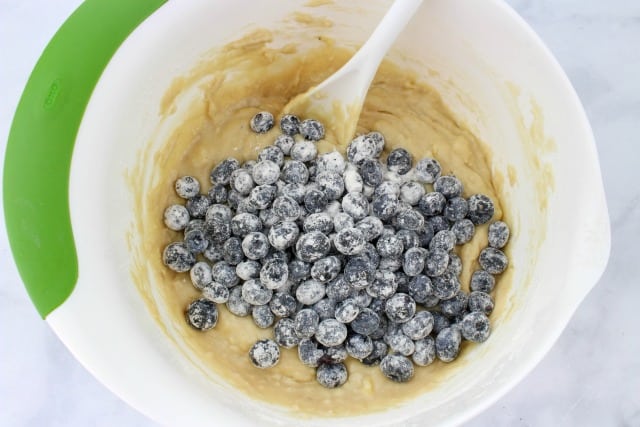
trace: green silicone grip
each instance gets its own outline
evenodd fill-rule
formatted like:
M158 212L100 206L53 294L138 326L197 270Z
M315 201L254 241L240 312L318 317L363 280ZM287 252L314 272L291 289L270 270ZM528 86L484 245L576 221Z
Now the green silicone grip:
M86 0L66 21L48 44L32 72L18 105L13 121L6 150L3 181L4 208L7 231L15 262L27 290L37 310L43 318L63 303L72 292L78 278L78 264L69 213L68 190L71 158L77 132L92 92L105 67L119 46L140 23L163 4L167 0Z

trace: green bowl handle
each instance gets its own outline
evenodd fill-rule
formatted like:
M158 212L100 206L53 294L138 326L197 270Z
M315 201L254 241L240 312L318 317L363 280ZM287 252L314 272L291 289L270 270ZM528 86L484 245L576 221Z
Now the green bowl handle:
M117 49L130 33L146 18L161 6L167 0L86 0L64 23L46 47L30 76L15 113L6 150L3 181L4 207L7 231L16 265L34 305L43 318L63 303L72 292L78 277L78 264L69 213L68 190L71 157L78 129L91 94L105 67Z

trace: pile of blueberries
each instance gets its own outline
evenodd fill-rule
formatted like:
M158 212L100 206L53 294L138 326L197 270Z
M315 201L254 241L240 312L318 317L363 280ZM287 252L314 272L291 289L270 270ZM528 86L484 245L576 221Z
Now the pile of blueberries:
M344 362L349 356L367 365L378 365L385 376L394 381L407 382L414 376L414 365L427 366L437 358L446 363L456 359L462 339L482 343L489 337L495 277L507 269L508 259L502 250L510 236L508 225L498 220L488 225L488 247L481 251L478 261L481 268L470 276L470 294L461 289L462 261L454 249L471 241L477 226L489 222L495 213L492 199L480 193L463 198L463 184L454 175L443 175L437 159L425 158L415 163L408 151L399 147L390 151L383 162L380 158L386 141L379 131L357 136L348 146L345 157L337 151L319 155L315 144L324 137L324 126L318 121L285 114L279 122L281 134L253 160L242 163L231 157L216 165L210 173L211 188L203 195L199 181L188 175L175 182L175 191L186 203L170 205L163 213L167 228L183 232L183 239L169 244L163 251L163 262L175 272L189 272L192 283L203 295L188 306L185 316L190 325L202 331L216 327L219 303L236 316L250 316L259 328L273 328L273 339L258 340L249 351L250 362L260 369L278 364L281 348L296 348L302 365L316 368L317 382L330 389L345 384L349 375ZM252 118L249 125L254 132L267 133L274 127L274 115L263 111Z

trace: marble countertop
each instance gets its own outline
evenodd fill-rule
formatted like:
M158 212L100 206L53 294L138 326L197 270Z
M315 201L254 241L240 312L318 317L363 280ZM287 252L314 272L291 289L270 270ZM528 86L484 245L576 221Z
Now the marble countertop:
M610 212L612 232L612 251L607 270L598 284L587 297L552 350L522 382L466 426L640 426L640 270L637 241L640 236L640 140L640 2L621 0L508 0L539 34L562 64L585 106L596 137ZM156 425L118 399L92 377L72 356L35 311L19 278L9 251L5 229L2 225L0 234L0 426L149 426ZM11 118L29 74L43 48L64 20L80 4L79 0L0 1L0 124L0 151L3 157Z

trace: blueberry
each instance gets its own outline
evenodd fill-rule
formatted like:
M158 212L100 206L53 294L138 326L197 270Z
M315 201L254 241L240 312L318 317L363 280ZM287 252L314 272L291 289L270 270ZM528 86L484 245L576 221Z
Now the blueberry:
M409 283L409 288L407 293L419 304L425 303L429 297L433 295L433 289L431 280L427 276L423 275L419 275L414 277L413 277Z
M242 241L241 248L242 246L242 251L247 258L251 260L259 260L265 257L268 253L270 248L269 241L263 233L259 232L252 232L247 234Z
M345 171L346 164L344 158L340 152L336 151L326 153L318 157L317 162L317 167L319 172L325 171L330 172L341 174Z
M446 271L448 271L457 276L460 276L462 272L463 267L461 258L454 252L450 252L449 255L449 264Z
M432 333L436 335L446 328L450 328L451 324L450 320L446 316L439 312L432 311L431 313L433 317L434 321Z
M265 209L270 207L277 194L277 190L275 186L269 185L259 185L251 190L250 194L248 198L252 206L253 206L257 209Z
M277 146L273 145L271 146L267 146L263 148L260 152L258 156L258 162L265 161L263 160L268 160L276 164L280 167L282 167L284 163L284 154L282 150Z
M489 319L483 312L471 312L464 316L461 323L461 334L466 340L474 342L481 343L487 340L491 332Z
M274 201L272 207L273 212L285 221L295 221L300 217L302 213L302 209L299 205L293 198L286 196L278 196Z
M318 314L314 309L306 308L299 311L295 316L294 321L294 325L295 331L298 337L303 338L310 338L315 335L316 331L317 331L320 318Z
M371 366L378 365L381 361L388 353L388 349L387 345L384 341L380 340L373 340L373 348L371 354L365 358L361 362L367 366Z
M450 317L454 317L462 314L466 310L468 301L468 295L464 291L460 290L452 297L447 299L440 300L440 308L442 313Z
M263 202L260 200L256 200L249 196L239 201L238 205L236 208L236 213L248 213L257 214L259 209L260 208L256 202L261 203ZM256 196L254 193L254 197Z
M351 294L351 289L349 285L345 280L343 275L339 275L338 277L326 284L325 291L327 297L337 302L345 301Z
M292 246L295 242L299 235L299 229L295 222L289 221L282 221L273 225L268 232L268 241L276 250L284 250Z
M219 218L215 218L205 222L205 232L208 239L215 244L221 244L231 237L231 226L230 221L226 221Z
M284 155L289 155L292 148L295 142L294 138L290 135L284 134L280 134L274 141L274 145L282 151Z
M312 119L304 119L299 125L299 131L302 136L307 140L312 141L318 141L324 138L325 132L324 127L319 121Z
M288 275L289 274L287 261L280 259L272 259L264 262L260 271L260 281L269 289L280 289L287 283Z
M364 247L363 251L360 255L367 258L373 269L379 268L380 257L375 247L371 242L367 242Z
M428 216L434 216L438 215L442 213L446 205L446 200L445 196L441 193L437 192L429 192L422 196L418 203L418 208L423 215Z
M408 321L415 315L416 309L416 303L409 295L402 293L396 293L387 300L385 306L385 312L390 321L398 323L403 323Z
M297 335L295 331L295 323L293 319L287 318L282 318L275 323L274 330L274 338L278 345L285 348L291 348L295 346L299 343L300 339Z
M380 324L380 317L372 310L367 308L363 308L353 321L350 324L352 330L356 333L364 335L370 335L377 330Z
M226 159L213 168L210 174L210 182L213 184L228 184L231 176L232 172L240 167L239 161L232 157Z
M243 198L241 194L236 191L232 189L231 188L229 192L228 190L227 198L227 202L230 208L235 209L237 208L240 202ZM219 184L214 184L217 185Z
M373 350L373 342L370 337L358 334L353 334L347 338L345 345L348 354L352 357L358 360L362 360L371 354Z
M309 179L309 172L306 165L302 161L290 160L285 164L281 174L283 181L287 183L306 184Z
M386 270L376 270L373 282L366 288L368 294L375 298L387 299L394 295L397 289L397 285L396 278L393 272Z
M189 199L186 203L186 207L189 213L192 218L204 218L208 209L211 204L210 199L206 195L198 194Z
M345 265L344 272L344 281L354 289L363 289L370 284L374 277L375 268L366 256L357 256L349 258Z
M382 165L378 160L370 159L365 159L360 165L360 174L362 177L364 184L369 185L374 187L380 185L383 180L383 169Z
M190 278L192 283L195 288L201 290L208 284L212 282L212 278L211 269L210 265L206 262L201 261L196 263L191 267L190 272Z
M326 292L324 284L315 280L311 279L301 283L296 290L296 299L301 303L305 305L312 305L319 301L324 297Z
M424 228L425 221L423 216L417 211L412 209L408 209L398 213L396 219L398 228L405 229L414 231L418 231Z
M363 233L365 240L369 242L377 238L382 232L384 226L380 218L373 216L367 216L361 220L356 223L356 227Z
M292 136L299 133L299 129L300 121L298 117L290 114L286 114L281 117L280 122L280 128L284 135Z
M210 199L212 203L217 204L226 203L228 199L228 192L226 186L222 184L214 184L209 190L207 194Z
M339 259L335 256L328 256L320 259L314 263L311 269L311 277L316 280L320 282L324 283L333 279L338 275L341 269L341 263Z
M193 252L195 254L201 253L205 251L209 243L206 236L204 231L200 229L189 230L185 235L184 241L189 251Z
M228 287L233 287L239 283L239 279L235 272L235 268L224 261L220 261L212 265L212 276L216 282L220 283Z
M338 212L333 218L333 228L336 232L340 232L341 230L354 227L355 223L353 217L348 214L344 212Z
M353 227L351 228L346 228L339 231L335 236L333 241L336 248L340 253L347 255L355 255L362 252L366 243L364 233L358 228Z
M494 247L492 248L500 249L504 247L508 241L510 234L509 228L505 222L499 221L495 221L489 225L488 232L488 238L489 246Z
M364 188L364 183L361 176L356 169L352 164L348 164L343 174L343 179L345 183L345 190L348 192L362 192Z
M387 168L391 171L396 173L400 175L403 175L410 171L412 166L412 157L410 153L406 150L402 148L396 148L390 152L387 158Z
M337 200L343 195L344 191L344 181L340 173L329 171L323 171L318 173L315 180L319 187L325 194L329 200Z
M348 374L346 366L342 363L332 364L325 364L327 363L319 365L316 371L316 378L319 384L327 388L336 388L342 386L348 380Z
M344 362L347 358L348 354L344 345L337 345L339 346L328 347L322 346L324 353L319 363L335 364Z
M491 274L500 274L505 271L508 266L508 259L506 255L501 250L490 247L487 247L481 251L478 260L481 267L486 271Z
M433 316L429 311L422 311L415 314L415 316L402 325L402 329L405 335L415 341L420 340L428 336L432 330L434 321Z
M447 200L445 207L443 211L443 216L448 220L452 222L458 221L464 219L468 212L468 205L467 201L463 198L458 196L459 197L454 197Z
M251 348L249 352L249 357L251 362L255 367L262 368L269 368L275 366L280 359L280 351L277 343L270 339L264 339L256 342Z
M433 228L429 222L425 222L422 228L416 231L419 239L419 246L423 247L428 248L429 245L435 233L434 232Z
M228 263L232 265L236 265L244 260L244 256L241 239L234 237L230 237L223 245L223 259Z
M492 313L495 304L492 297L487 293L478 291L474 291L469 294L468 303L468 308L470 312L480 312L488 316Z
M425 337L425 338L415 341L415 350L412 356L412 359L415 364L419 366L425 366L429 365L434 362L436 357L436 353L435 340L430 336Z
M247 213L240 213L233 217L230 223L231 231L234 235L239 237L243 237L253 232L257 232L261 231L263 227L262 222L259 217L253 214Z
M441 193L445 196L445 198L449 199L461 196L463 190L463 186L459 179L452 175L444 175L437 178L433 184L434 191Z
M439 359L444 362L451 362L458 356L461 339L461 332L456 328L448 327L441 330L437 335L435 342L436 354Z
M445 299L452 298L460 289L460 283L457 277L453 274L449 272L445 272L444 274L432 278L433 291L433 295L441 299Z
M415 344L410 338L403 334L401 330L400 331L386 335L386 342L393 353L397 353L406 356L410 356L415 350Z
M263 226L266 227L271 227L277 223L281 220L278 215L275 214L271 208L261 210L258 214Z
M293 146L290 151L290 155L292 159L304 162L308 162L316 158L317 154L317 148L313 142L307 141L297 141Z
M457 221L452 225L450 230L455 236L457 245L468 243L472 239L475 232L475 227L472 221L466 218Z
M199 181L195 178L191 176L184 176L179 178L175 182L175 190L178 196L185 199L188 199L200 193L200 185Z
M251 172L250 174L246 169L237 169L232 172L229 185L232 189L236 191L243 196L247 196L251 191L255 185Z
M402 242L403 248L405 251L411 248L415 248L420 247L420 238L418 234L414 231L410 230L400 230L396 233L396 237Z
M450 224L447 219L442 216L439 215L437 216L430 217L426 219L428 223L432 228L435 234L441 231L445 231L450 229Z
M288 317L294 315L296 311L297 307L297 302L293 296L286 292L276 292L269 303L269 307L273 314L279 317Z
M218 319L218 312L216 303L207 299L202 298L193 301L189 305L186 312L186 317L189 324L196 329L203 331L209 330L216 326Z
M468 202L469 209L466 217L471 220L476 225L480 225L489 221L492 217L494 213L494 204L488 196L481 194L475 194L469 197Z
M400 192L400 188L399 184L393 181L384 181L375 187L374 193L374 197L377 197L383 194L388 194L396 196L399 196Z
M349 193L343 197L341 204L344 212L349 215L355 220L360 220L364 218L368 215L369 211L369 203L366 197L362 193L356 192L352 192L354 193Z
M275 317L268 305L258 305L252 307L252 312L251 312L254 324L260 328L265 329L271 327L275 321Z
M253 167L252 174L253 181L259 186L275 184L279 178L280 174L280 168L277 163L270 160L261 160Z
M379 157L383 150L385 145L385 139L382 133L376 131L372 131L365 135L365 138L372 143L375 148L375 157Z
M188 271L195 265L196 261L195 255L188 249L185 243L181 242L173 242L166 246L163 252L163 263L172 270L179 273Z
M323 350L319 349L315 342L308 338L304 338L299 341L298 347L298 355L299 359L305 366L310 367L317 367L325 354Z
M495 278L491 274L484 270L477 270L472 273L470 281L470 289L473 291L478 291L488 293L492 292L495 286Z
M310 264L300 260L295 259L290 262L288 267L289 269L289 279L295 282L299 282L306 279L310 278L310 272L311 266Z
M272 129L274 125L274 117L270 112L262 111L253 116L250 122L250 126L253 131L257 133L265 133Z
M456 236L452 231L448 230L443 230L435 233L429 244L429 249L432 251L438 249L442 250L447 252L452 251L455 246L456 242Z
M438 161L432 158L424 158L417 163L415 169L415 178L420 182L430 184L435 182L440 176L442 169Z
M410 181L403 184L400 188L400 200L413 206L417 206L421 199L425 194L425 190L423 185L414 181Z
M393 235L383 235L377 240L376 247L381 257L397 257L402 254L404 249L402 240L400 240L397 236Z
M329 253L331 246L329 238L321 232L315 231L314 231L301 235L295 245L296 254L299 259L306 262L313 262L325 256Z
M307 216L304 220L303 225L303 229L306 233L315 232L319 232L325 234L329 234L333 229L333 221L330 215L324 212L320 212L318 213L313 213Z
M185 234L189 232L190 231L198 229L201 230L206 231L205 221L201 219L193 219L188 222L183 231Z
M287 251L272 250L262 261L263 265L268 262L270 262L274 260L281 261L287 263L290 261L289 256L289 252Z
M299 204L304 203L304 197L306 193L306 187L302 184L289 183L285 184L282 190L282 194L287 195L293 199Z
M251 312L252 306L242 298L242 286L234 286L230 291L228 300L226 304L227 309L233 314L237 316L242 317L248 316Z
M307 191L304 197L304 204L307 211L312 214L322 212L327 206L329 200L323 190L315 189L311 189Z
M331 347L339 345L343 343L347 336L347 328L344 324L339 322L335 319L324 319L319 324L315 336L317 341L324 346Z
M210 261L219 261L223 259L222 246L221 244L215 243L210 243L207 248L203 253L203 256Z
M427 253L426 249L420 248L410 248L405 252L403 260L403 270L406 275L411 276L416 276L422 272L425 266L425 260Z
M380 363L380 368L383 374L389 379L395 382L400 382L398 383L406 382L412 379L414 374L414 368L411 360L404 356L397 354L389 354L384 357Z
M335 312L336 302L328 298L323 298L312 306L313 310L317 312L319 316L320 320L323 320L335 317Z
M360 135L351 141L347 148L347 157L350 162L359 165L366 160L377 158L381 151L375 139L367 137L367 135Z
M242 298L250 304L255 305L263 305L267 304L271 300L273 293L272 289L267 289L261 282L260 280L255 279L251 279L244 282L242 286Z

